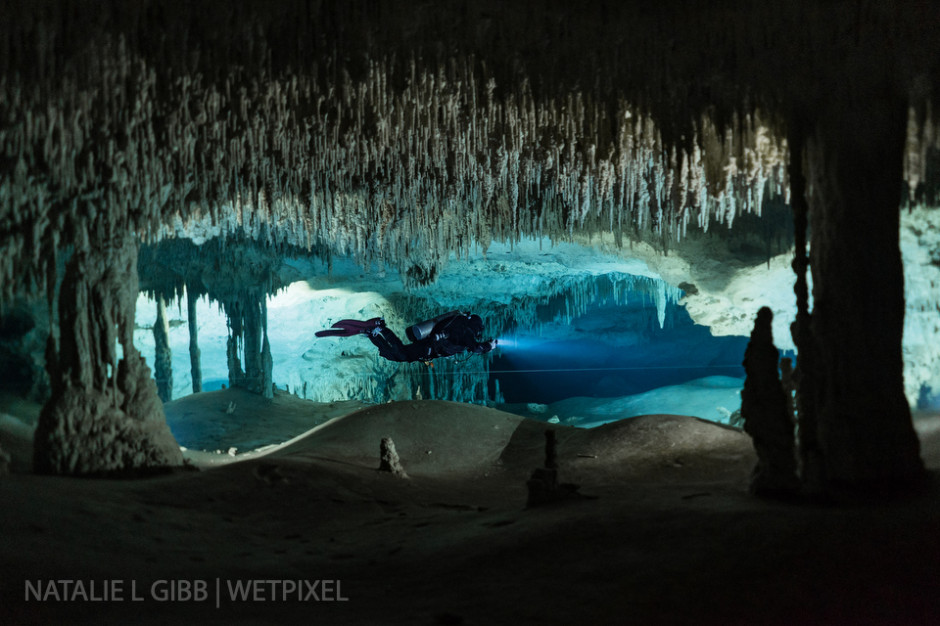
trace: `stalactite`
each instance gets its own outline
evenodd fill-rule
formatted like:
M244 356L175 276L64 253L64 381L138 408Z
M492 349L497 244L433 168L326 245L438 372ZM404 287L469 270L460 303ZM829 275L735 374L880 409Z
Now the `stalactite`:
M193 393L200 393L202 389L201 357L198 342L198 325L196 305L198 297L193 289L187 289L187 323L189 334L189 349L190 353L192 385Z
M240 385L254 392L261 392L260 384L262 377L262 333L259 304L255 297L249 296L242 300L242 305L240 309L242 316L242 356L244 364L244 379L240 381Z
M273 398L273 380L272 376L273 364L267 334L266 289L246 289L239 290L221 299L222 306L228 321L229 334L227 346L227 357L230 385L248 390L262 395L267 398Z
M172 400L173 383L172 364L172 356L169 344L169 324L166 312L165 302L162 297L158 297L156 303L156 319L153 326L153 331L155 346L154 373L158 396L164 403Z
M242 365L239 349L242 339L243 334L241 320L240 316L232 311L233 307L229 306L225 306L225 312L227 317L229 334L227 340L226 352L227 360L229 385L233 387L244 385L245 374Z
M268 322L266 298L263 296L260 301L261 313L261 331L263 337L260 360L261 369L260 376L260 391L263 397L269 399L273 399L273 363L270 345L268 338Z

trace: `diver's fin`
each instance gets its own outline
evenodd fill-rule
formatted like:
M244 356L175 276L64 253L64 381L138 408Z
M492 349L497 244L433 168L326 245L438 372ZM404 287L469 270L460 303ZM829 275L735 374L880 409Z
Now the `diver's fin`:
M384 326L384 321L379 317L364 321L349 319L340 320L333 324L333 329L318 331L314 334L318 337L339 336L351 336L359 334L363 334L371 332L375 328Z
M351 336L360 334L360 330L344 328L335 328L331 329L323 330L315 332L315 337Z

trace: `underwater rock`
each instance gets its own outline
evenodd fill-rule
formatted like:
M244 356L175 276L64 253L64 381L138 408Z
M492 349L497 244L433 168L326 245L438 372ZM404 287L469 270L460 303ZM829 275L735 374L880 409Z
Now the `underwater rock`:
M545 467L535 469L527 482L528 495L526 507L530 508L570 499L583 499L587 497L578 493L579 485L568 483L559 483L555 431L550 429L545 431L546 442L545 457Z
M380 448L380 462L379 471L388 472L397 477L407 479L408 475L403 468L393 440L389 436L381 439Z
M767 496L795 494L799 488L796 470L795 439L789 404L778 375L778 352L773 342L771 324L774 315L768 307L762 307L758 312L743 363L746 373L744 388L741 393L742 399L741 414L744 420L744 429L751 437L758 456L758 461L751 478L750 491L756 495Z

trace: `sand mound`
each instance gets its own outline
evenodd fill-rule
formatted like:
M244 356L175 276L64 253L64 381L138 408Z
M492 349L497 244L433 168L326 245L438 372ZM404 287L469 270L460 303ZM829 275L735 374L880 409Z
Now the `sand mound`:
M674 479L720 479L745 480L755 461L749 438L741 431L691 417L672 415L647 415L591 429L546 424L480 406L438 401L407 401L371 407L339 418L267 457L300 460L326 459L369 468L378 467L379 441L384 437L392 437L407 473L414 475L440 475L503 470L523 479L531 470L544 464L546 429L556 431L560 469L569 478L588 481L654 475L661 480L663 472Z
M189 395L164 405L167 423L180 445L191 450L227 450L232 447L241 452L282 443L334 418L361 408L365 404L358 401L315 403L280 390L276 392L273 399L266 399L259 395L241 389L232 388Z
M645 415L590 429L555 426L559 467L568 479L586 481L619 478L655 477L659 480L745 480L756 460L749 437L739 430L689 416L669 415ZM515 467L536 467L543 462L545 424L527 422L519 428L501 456L502 463Z
M481 406L441 401L403 401L370 407L337 419L298 441L276 452L269 457L301 459L321 458L370 467L378 467L380 439L391 436L395 444L402 463L410 475L460 473L472 470L483 470L493 467L518 426L523 421L520 417Z

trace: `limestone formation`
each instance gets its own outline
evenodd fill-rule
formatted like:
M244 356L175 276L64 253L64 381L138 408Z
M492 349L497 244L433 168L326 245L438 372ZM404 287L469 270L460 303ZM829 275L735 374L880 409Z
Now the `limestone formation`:
M797 386L797 382L791 358L782 358L779 365L781 386L786 399L787 415L795 429L798 422L796 398L798 393Z
M750 489L753 494L764 496L778 496L793 495L798 491L799 483L796 472L794 428L790 415L788 402L778 375L778 352L773 342L771 326L773 314L769 308L763 306L758 313L744 359L746 378L741 395L742 399L741 412L744 422L744 429L752 438L758 458L757 465L752 473Z
M544 467L535 469L526 484L528 489L527 508L531 508L565 500L585 498L578 492L579 486L571 483L559 483L558 478L557 448L555 431L549 428L545 433L545 458Z
M173 383L172 364L172 355L169 343L169 323L166 313L166 306L163 298L158 298L156 318L153 328L155 344L154 376L157 387L158 395L163 402L169 402L172 398Z
M407 479L408 476L401 464L400 459L392 439L387 436L380 441L380 462L379 471L388 472L397 477Z
M50 336L47 362L53 396L42 409L34 437L34 466L37 472L64 474L102 474L157 467L182 465L180 450L166 424L161 403L149 369L133 344L134 308L137 296L136 261L137 245L129 236L117 237L106 247L74 252L69 259L58 302L60 333L58 337Z
M790 132L790 165L791 203L794 220L795 253L792 265L796 276L794 291L796 297L797 315L790 329L793 341L799 352L794 375L800 382L800 388L796 398L796 413L798 417L798 442L800 475L803 491L812 497L821 497L826 489L825 470L818 439L818 411L816 403L817 384L814 371L817 345L814 339L809 305L808 206L803 160L804 136L795 126Z
M26 397L36 401L44 401L48 393L48 376L45 370L43 357L50 328L48 314L48 307L42 300L32 302L19 301L9 308L0 312L0 389Z
M545 431L545 436L546 440L545 444L545 458L544 467L547 469L557 470L558 466L557 459L557 444L555 431L550 429Z
M279 248L245 239L243 233L231 236L215 237L197 246L190 240L173 238L142 247L138 267L143 291L159 302L164 299L175 299L180 306L185 296L189 318L190 354L194 392L201 390L201 367L195 306L197 298L203 295L219 303L229 319L229 383L272 398L272 363L267 336L266 298L285 286L278 273L285 255L303 255L306 251L288 246Z
M228 354L229 380L232 386L243 388L272 399L272 372L273 364L267 334L266 299L260 290L246 288L236 297L222 302L229 322Z
M810 267L813 278L813 310L810 321L813 368L811 372L818 448L824 464L825 481L833 488L870 491L919 482L926 476L904 391L902 345L904 326L904 283L898 232L900 225L898 181L902 180L907 111L903 103L890 100L873 102L866 107L826 107L808 135L805 154L809 185Z
M187 289L187 323L189 334L189 346L191 365L191 371L192 387L193 393L200 393L202 389L201 356L198 341L198 321L196 309L197 297L193 291Z

